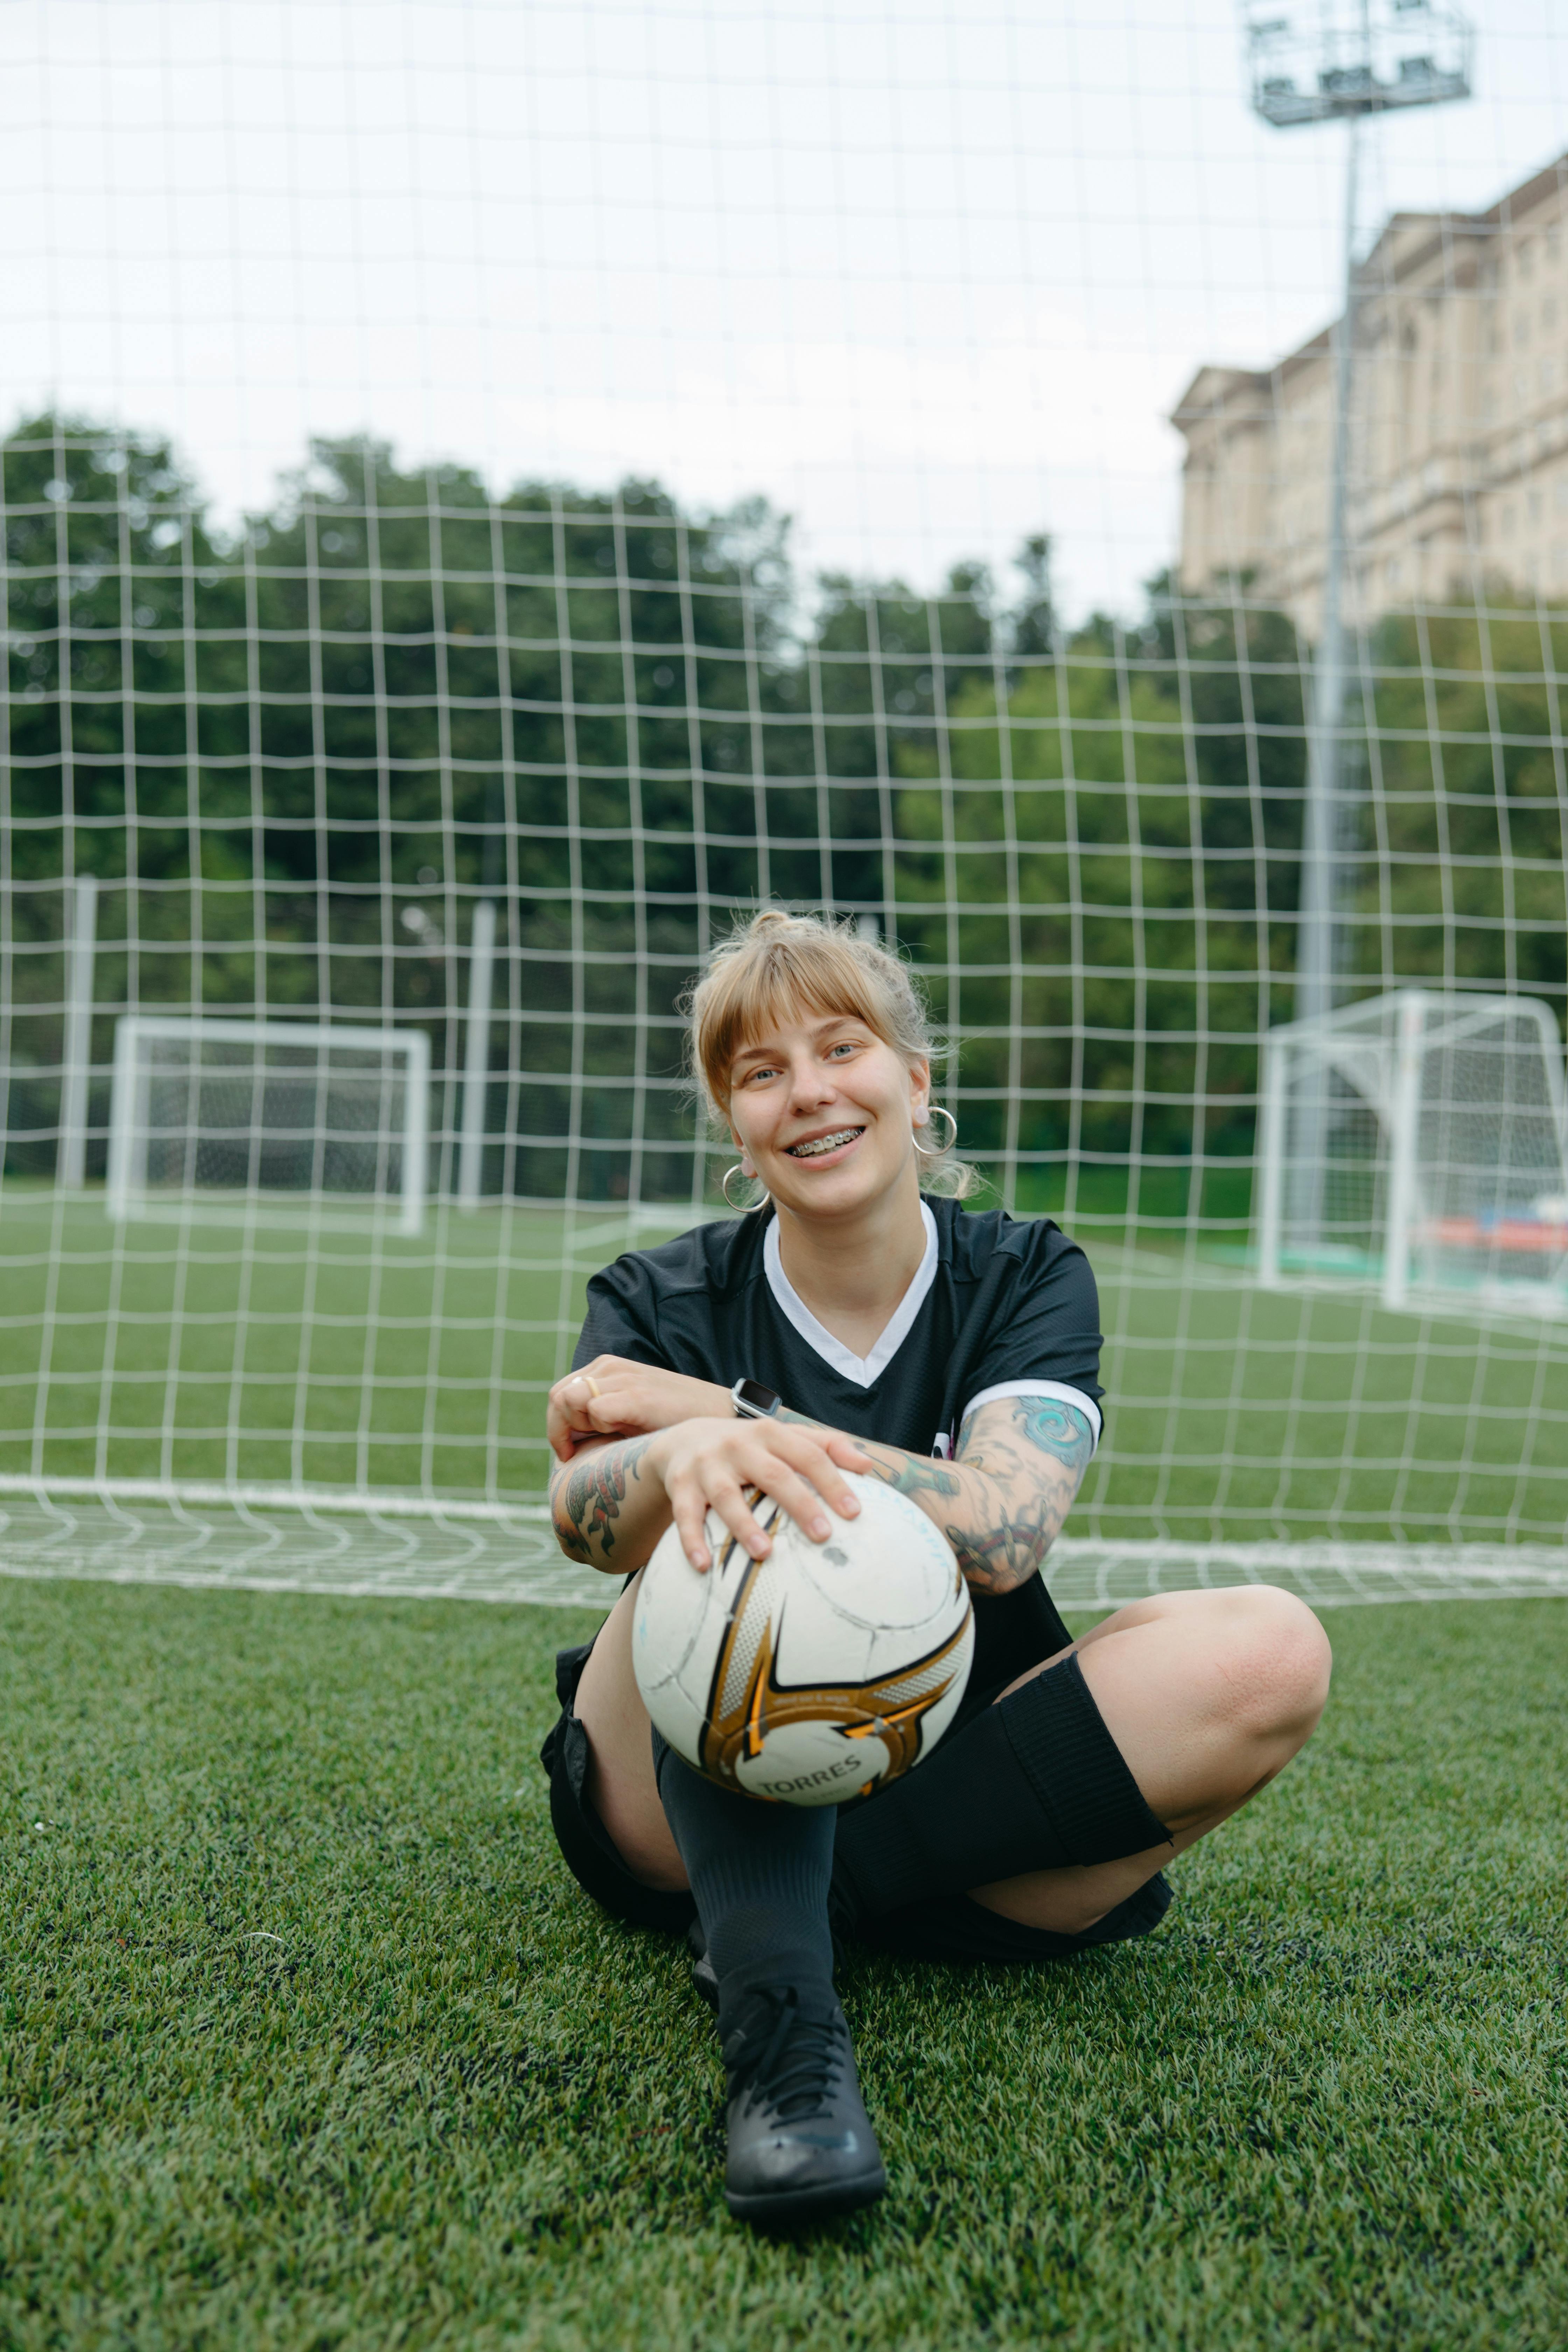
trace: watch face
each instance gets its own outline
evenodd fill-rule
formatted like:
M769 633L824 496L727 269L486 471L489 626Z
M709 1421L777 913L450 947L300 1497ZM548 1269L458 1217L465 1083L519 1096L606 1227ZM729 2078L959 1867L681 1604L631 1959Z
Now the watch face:
M780 1401L777 1394L761 1383L747 1379L735 1383L732 1392L738 1412L757 1417L769 1417L776 1411Z

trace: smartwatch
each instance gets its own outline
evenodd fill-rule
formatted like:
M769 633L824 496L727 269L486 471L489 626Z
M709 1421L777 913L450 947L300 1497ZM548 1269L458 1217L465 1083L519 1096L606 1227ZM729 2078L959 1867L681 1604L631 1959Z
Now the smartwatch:
M745 1419L758 1419L774 1417L780 1409L781 1400L778 1394L757 1381L742 1378L735 1381L731 1391L735 1416Z

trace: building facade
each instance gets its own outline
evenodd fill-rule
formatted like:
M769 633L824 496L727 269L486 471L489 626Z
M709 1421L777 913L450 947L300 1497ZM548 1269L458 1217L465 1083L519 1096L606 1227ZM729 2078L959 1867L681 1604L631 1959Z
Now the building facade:
M1360 270L1349 472L1346 618L1363 625L1391 611L1499 593L1568 606L1568 154L1479 215L1395 214ZM1326 329L1267 371L1201 367L1172 418L1186 440L1179 581L1186 593L1225 593L1244 581L1249 595L1287 610L1311 638L1321 621L1330 494L1333 330Z

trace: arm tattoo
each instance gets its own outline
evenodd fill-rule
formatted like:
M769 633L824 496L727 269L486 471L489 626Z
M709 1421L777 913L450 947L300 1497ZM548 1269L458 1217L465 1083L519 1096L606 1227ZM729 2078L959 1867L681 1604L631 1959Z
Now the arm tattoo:
M913 1454L851 1433L852 1440L868 1457L870 1474L896 1491L911 1497L926 1492L951 1497L961 1493L961 1483L940 1460ZM803 1426L823 1428L826 1424L788 1409L781 1409L776 1419Z
M556 1474L552 1493L552 1522L561 1549L572 1559L584 1562L607 1560L616 1542L613 1526L626 1495L628 1480L639 1477L638 1463L651 1440L646 1436L598 1447L579 1455Z
M1055 1400L1017 1397L997 1401L963 1423L954 1460L984 1479L984 1504L970 1525L950 1522L944 1531L972 1587L992 1595L1011 1591L1036 1573L1066 1517L1093 1452L1093 1437L1086 1415Z
M1054 1399L1018 1397L1010 1400L1015 1423L1030 1444L1076 1471L1080 1479L1093 1455L1094 1439L1087 1416L1079 1410Z
M871 1465L870 1474L900 1494L913 1497L924 1492L952 1498L962 1492L961 1481L942 1462L889 1447L878 1447L858 1439Z

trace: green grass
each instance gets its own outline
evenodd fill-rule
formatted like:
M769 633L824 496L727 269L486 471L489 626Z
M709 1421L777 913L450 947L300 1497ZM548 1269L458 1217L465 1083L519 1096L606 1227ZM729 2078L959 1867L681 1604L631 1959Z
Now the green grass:
M0 1197L0 1471L285 1480L537 1494L544 1485L543 1389L568 1363L589 1273L629 1240L624 1215L514 1208L463 1217L437 1210L422 1239L330 1230L312 1240L300 1223L259 1227L247 1251L230 1225L106 1224L99 1203L11 1186ZM1154 1528L1194 1539L1307 1536L1559 1538L1568 1513L1568 1327L1384 1313L1366 1293L1263 1293L1242 1277L1147 1250L1135 1259L1087 1234L1100 1276L1110 1438L1078 1504L1073 1531L1133 1538Z
M996 1976L854 1958L841 1979L893 2186L885 2204L798 2243L756 2241L725 2218L719 2191L721 2080L709 2025L675 1948L614 1926L577 1891L553 1853L534 1751L552 1714L548 1654L575 1621L528 1611L8 1584L0 1618L5 1918L0 2115L0 2341L9 2352L605 2347L737 2352L829 2343L847 2352L1063 2344L1081 2352L1365 2345L1555 2352L1568 2337L1568 2022L1563 2002L1565 1610L1551 1602L1337 1612L1337 1690L1318 1742L1251 1811L1177 1866L1178 1906L1145 1945Z

